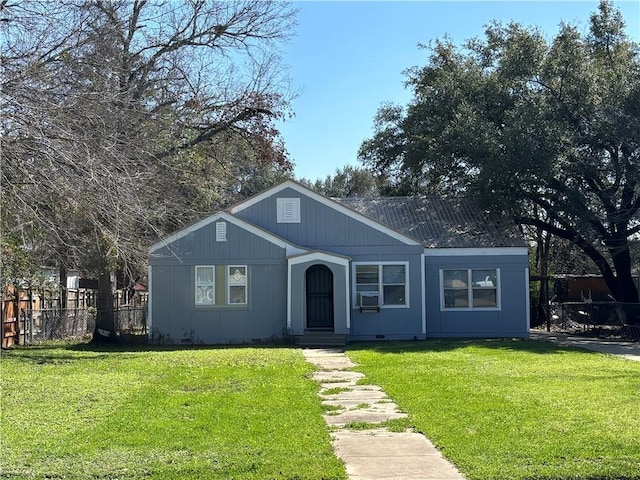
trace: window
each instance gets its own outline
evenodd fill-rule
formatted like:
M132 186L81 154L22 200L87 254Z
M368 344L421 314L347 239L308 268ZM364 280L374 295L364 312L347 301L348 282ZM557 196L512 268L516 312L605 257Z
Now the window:
M215 305L215 266L195 266L195 305Z
M211 306L217 308L221 308L233 306L246 308L248 305L248 269L247 265L219 265L215 266L195 266L195 306Z
M235 266L228 266L227 293L227 304L247 304L247 266Z
M407 290L408 280L408 263L361 264L355 264L355 307L362 307L385 306L390 307L404 307L408 306Z
M356 289L356 307L372 307L380 305L379 296L380 298L379 285L379 267L376 265L355 265Z
M277 198L277 223L300 223L300 198Z
M441 298L443 309L454 309L499 308L499 269L459 269L455 270L441 270L442 300Z

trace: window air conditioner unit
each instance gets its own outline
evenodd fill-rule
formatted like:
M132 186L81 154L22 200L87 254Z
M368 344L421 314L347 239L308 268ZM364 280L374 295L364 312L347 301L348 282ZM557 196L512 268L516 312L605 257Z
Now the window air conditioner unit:
M372 308L379 307L379 292L359 292L360 301L359 303L361 307L368 308Z

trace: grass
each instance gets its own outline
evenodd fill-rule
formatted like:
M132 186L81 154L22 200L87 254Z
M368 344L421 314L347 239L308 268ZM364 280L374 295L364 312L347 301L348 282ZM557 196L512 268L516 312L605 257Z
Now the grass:
M336 395L345 392L349 391L349 389L344 387L332 387L321 391L322 396L323 395Z
M499 340L435 340L425 342L352 345L348 353L371 382L380 385L402 410L409 413L411 425L430 438L469 480L509 479L620 480L640 479L640 363L576 349L560 348L543 342Z
M357 421L348 422L342 426L338 427L333 427L334 431L347 429L345 430L360 431L385 429L391 432L399 433L407 431L409 429L413 429L413 425L409 419L405 418L400 418L398 419L392 419L377 423Z
M317 383L309 378L312 367L306 363L298 350L281 348L169 349L128 350L115 348L94 350L84 345L3 350L1 362L1 417L0 478L131 479L346 479L344 467L332 452L328 430L323 420Z
M322 419L323 407L317 395L319 385L309 377L313 369L296 349L278 348L92 349L87 346L59 346L3 350L0 366L1 395L0 412L0 478L131 479L346 479L344 468L332 452L328 428ZM371 384L380 385L410 418L387 421L383 426L397 432L410 428L425 433L470 480L579 480L640 480L640 363L534 341L484 340L433 340L420 342L351 345L348 352ZM376 428L382 425L353 422L346 428L358 430Z

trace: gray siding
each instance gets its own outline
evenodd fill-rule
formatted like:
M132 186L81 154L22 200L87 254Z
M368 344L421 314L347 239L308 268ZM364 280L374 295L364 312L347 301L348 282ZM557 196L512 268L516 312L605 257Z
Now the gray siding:
M355 340L373 340L382 338L387 340L414 339L424 339L425 335L422 330L422 310L423 306L422 283L422 247L409 253L404 254L398 253L382 253L375 255L360 255L353 257L353 263L360 262L391 262L396 261L409 263L409 284L408 288L409 308L399 307L381 307L379 312L371 311L361 311L352 300L352 318L350 339ZM351 276L351 287L355 288L354 272L352 267Z
M152 340L163 343L243 343L281 335L286 325L287 266L285 249L284 249L227 221L227 242L215 242L215 222L188 235L150 255L151 283ZM247 305L231 305L195 306L195 265L217 265L224 266L233 264L247 265ZM226 285L219 284L227 276L221 274L217 279L217 290L226 291Z
M246 343L258 339L266 339L281 334L286 325L286 299L281 294L286 288L286 265L249 265L248 305L235 307L227 306L194 306L194 266L169 266L152 267L152 339L159 343L193 343L197 344Z
M386 234L298 192L287 187L282 191L268 197L257 203L237 212L236 215L298 245L313 248L350 255L359 247L384 246L403 246L402 242ZM277 198L300 198L301 223L277 223Z
M170 264L181 265L198 265L213 259L232 259L237 263L246 263L252 261L266 261L283 258L284 250L279 246L247 231L227 221L227 242L216 242L215 221L207 225L150 254L150 265Z
M241 226L225 219L227 242L216 242L216 221L201 222L171 243L150 253L150 306L152 318L151 337L158 342L177 343L245 343L281 335L287 326L287 303L289 286L291 331L303 335L306 327L306 301L305 272L311 265L324 264L333 272L334 312L334 332L349 335L351 340L400 339L422 339L428 337L528 337L526 255L473 255L423 256L424 247L389 233L372 221L361 221L291 188L286 188L236 212L236 220ZM355 282L353 264L361 262L408 262L408 307L381 307L379 312L361 312L354 301ZM440 269L465 269L500 268L501 309L497 310L440 310ZM195 306L195 265L216 265L218 290L226 290L223 265L247 265L247 305L226 305L224 300L213 306ZM277 223L277 198L300 198L300 223ZM312 250L309 258L292 259L289 285L287 253L300 252L293 245ZM258 229L244 224L238 217L290 243L287 247L277 238L266 239ZM348 257L351 261L345 281L345 263ZM330 253L346 256L342 259Z
M426 283L427 337L528 337L529 333L526 296L528 292L526 274L528 260L526 255L501 255L497 256L466 256L426 257ZM440 269L467 269L500 268L501 310L488 310L476 309L464 311L441 310L440 291Z
M373 340L384 334L384 339L402 339L425 338L422 328L422 254L424 250L421 245L409 245L363 222L359 221L302 194L288 188L236 213L241 217L298 245L349 256L353 262L380 262L409 261L409 288L410 308L381 308L379 312L362 312L354 306L352 295L353 281L353 271L349 271L350 285L345 289L346 299L351 308L351 319L350 338L354 340ZM300 223L277 223L277 198L300 198ZM292 314L292 327L297 333L304 324L304 289L294 284L292 294L293 309ZM336 317L335 333L348 333L346 326L342 330Z

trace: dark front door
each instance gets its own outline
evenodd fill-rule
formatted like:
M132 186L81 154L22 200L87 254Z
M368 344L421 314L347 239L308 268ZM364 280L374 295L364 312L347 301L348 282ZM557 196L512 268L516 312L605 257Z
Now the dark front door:
M318 330L333 330L334 325L333 304L333 275L330 269L323 265L316 265L309 268L306 272L307 328Z

